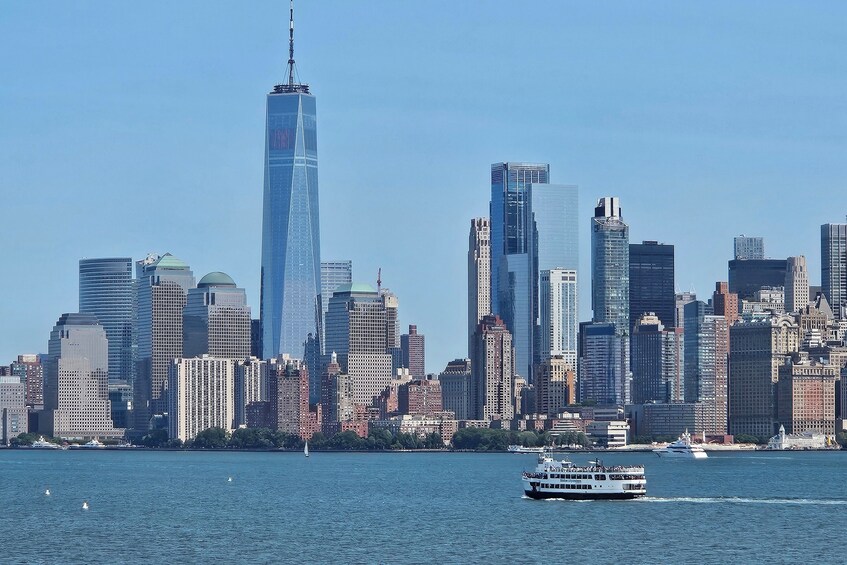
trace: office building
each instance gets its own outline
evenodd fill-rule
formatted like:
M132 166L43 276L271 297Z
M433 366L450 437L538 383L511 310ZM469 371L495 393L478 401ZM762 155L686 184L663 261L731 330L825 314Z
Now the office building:
M409 329L408 334L401 335L400 345L402 354L403 366L409 369L410 375L415 379L426 379L425 362L425 335L417 333L417 325L409 325Z
M650 312L639 317L634 327L630 342L631 346L632 389L631 400L633 404L682 402L684 398L684 345L682 328L666 329L656 314Z
M836 365L822 362L811 357L807 354L797 353L787 357L784 365L780 366L777 387L777 421L790 434L798 434L811 431L831 436L835 434L836 406L836 384L840 377L841 368Z
M709 305L699 300L685 306L684 323L684 399L686 403L695 403L699 405L703 427L696 430L705 430L707 434L722 435L727 433L729 334L729 326L726 317L714 314Z
M445 369L438 377L441 384L442 404L445 411L453 412L457 420L466 420L472 418L472 388L471 384L472 374L470 359L457 359L448 363Z
M837 320L843 320L847 317L844 312L847 308L847 224L823 224L821 228L821 275L822 289Z
M231 432L234 428L235 418L235 365L233 360L203 355L202 357L173 359L169 364L168 395L168 430L170 439L178 439L186 442L194 439L198 433L214 426Z
M93 315L70 313L61 316L51 332L48 347L48 354L44 362L45 370L44 409L39 418L39 432L49 436L65 438L103 438L123 436L125 430L113 428L109 398L108 359L108 343L104 328Z
M649 312L653 312L665 328L673 328L675 321L675 265L674 246L653 241L645 241L639 244L629 244L629 322L634 325L640 317Z
M724 317L730 327L739 317L740 311L739 298L737 293L730 292L728 283L718 281L712 296L712 314Z
M577 273L575 270L552 269L540 271L539 318L539 338L540 344L539 363L552 356L561 356L572 370L576 370L577 360L579 322Z
M251 343L251 315L244 289L238 288L232 278L221 272L212 272L203 277L195 288L189 289L183 316L184 348L183 356L194 357L206 354L213 357L239 359L244 359L250 355Z
M490 210L491 232L491 285L492 313L500 316L508 328L512 337L515 350L514 364L516 373L531 379L536 344L534 334L537 322L537 269L533 246L535 232L531 209L530 184L547 184L549 180L549 165L526 163L496 163L491 166L491 193Z
M606 197L600 199L596 207L592 224L592 295L593 321L599 323L612 323L617 334L626 336L630 333L629 310L629 227L623 222L619 198L615 197Z
M382 298L376 291L366 284L352 284L338 287L331 298L327 314L326 350L337 355L337 361L341 368L342 373L348 375L352 381L354 403L367 405L391 382L391 355L386 352L386 309Z
M479 321L485 316L490 314L492 301L491 292L491 227L489 218L473 218L471 222L469 237L468 258L468 354L471 354L474 334Z
M787 259L737 259L729 261L729 270L728 289L730 293L736 293L740 300L749 300L753 298L755 292L765 287L780 287L784 285L786 276L787 264Z
M742 235L734 237L734 258L737 260L760 260L765 259L764 248L764 241L762 237L754 237Z
M310 415L309 408L309 381L308 370L304 362L294 359L287 358L276 360L275 366L269 371L268 388L272 414L271 418L277 431L297 435L306 441L312 437L306 432Z
M133 370L132 345L133 293L132 259L128 257L85 259L79 260L79 313L94 315L105 329L109 345L109 376L111 380L132 380Z
M43 409L44 403L44 379L43 366L38 355L34 354L18 355L17 360L12 362L10 366L10 372L12 376L16 376L20 378L21 382L25 384L26 394L25 400L27 406L35 410L39 410Z
M291 14L287 81L274 87L267 96L261 269L260 284L264 358L268 359L284 353L303 359L307 339L311 333L313 339L319 336L321 277L316 114L316 101L307 84L295 82L295 70L293 34L293 8Z
M536 368L536 380L534 384L535 398L535 413L554 416L562 412L564 407L576 403L575 376L575 369L565 357L560 355L552 355L543 360Z
M353 399L353 388L350 376L343 373L337 359L337 355L333 353L330 357L330 362L326 365L322 378L321 399L324 433L331 435L339 431L334 425L340 422L353 421L356 414Z
M471 381L472 409L475 420L510 420L514 417L513 395L514 363L512 337L503 320L496 316L485 316L478 326L474 340L474 355L471 363L472 377Z
M164 256L151 255L136 263L136 312L134 334L137 346L136 357L136 367L133 385L133 413L134 427L138 430L145 430L149 428L152 416L165 413L168 407L166 388L170 366L173 360L183 356L183 311L186 304L188 290L195 287L195 278L188 265L167 252Z
M132 422L130 418L132 411L132 385L128 382L124 380L116 380L110 379L108 389L108 395L111 406L111 417L114 427L126 429L132 427Z
M674 327L683 327L684 321L684 306L689 303L697 300L696 293L687 291L675 294L675 320Z
M322 261L320 265L321 271L321 276L320 280L321 288L320 298L321 310L321 334L322 354L328 353L323 348L323 337L325 334L325 321L330 299L336 288L343 285L352 283L352 261L348 260L338 260L334 261Z
M629 336L621 335L613 323L581 322L580 327L578 373L579 403L609 404L613 405L629 403L630 377L627 371Z
M28 410L25 403L26 397L26 384L17 376L0 376L0 445L6 446L15 437L28 432Z
M729 415L729 433L734 435L745 434L766 438L776 434L775 386L779 376L779 367L784 364L786 355L798 351L800 343L799 328L790 316L773 316L766 318L738 321L730 329L730 351L728 393Z
M785 311L790 313L799 312L809 304L809 280L805 256L800 256L788 257L787 262L786 277L784 285L784 301Z
M385 310L386 322L386 351L389 352L396 349L401 348L401 340L399 320L399 298L387 288L382 288L378 291L382 299Z

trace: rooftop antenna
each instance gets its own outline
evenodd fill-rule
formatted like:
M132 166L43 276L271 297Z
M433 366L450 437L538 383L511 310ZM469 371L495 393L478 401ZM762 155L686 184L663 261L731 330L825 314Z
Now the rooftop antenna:
M381 294L381 268L378 269L377 288L378 294Z
M290 0L290 19L289 42L289 51L288 70L289 72L288 83L289 88L294 86L294 67L295 63L294 58L294 1Z

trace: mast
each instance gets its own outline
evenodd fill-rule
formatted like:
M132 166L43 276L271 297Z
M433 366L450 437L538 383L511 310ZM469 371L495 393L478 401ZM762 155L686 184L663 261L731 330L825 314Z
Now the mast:
M290 16L289 39L289 49L288 72L288 87L294 87L294 67L295 63L294 58L294 0L290 0Z

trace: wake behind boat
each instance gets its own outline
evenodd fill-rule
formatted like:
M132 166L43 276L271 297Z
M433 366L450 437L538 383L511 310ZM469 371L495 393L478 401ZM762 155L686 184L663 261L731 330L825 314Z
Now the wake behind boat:
M696 459L706 459L708 455L701 445L692 444L690 433L686 430L678 440L673 442L662 448L655 449L652 451L661 457Z
M518 445L509 445L507 449L509 453L544 453L544 447L526 447Z
M572 500L620 500L637 498L646 495L646 481L643 466L618 466L606 467L599 461L590 462L585 466L578 466L566 460L557 461L542 452L538 457L538 463L534 472L524 472L522 479L525 495L534 499L543 499L556 498Z

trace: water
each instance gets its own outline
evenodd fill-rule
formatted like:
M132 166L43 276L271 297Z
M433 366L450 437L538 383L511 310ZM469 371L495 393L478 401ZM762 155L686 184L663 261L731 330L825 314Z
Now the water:
M302 454L203 452L2 450L0 456L0 561L39 563L205 562L460 563L747 563L846 562L838 528L847 512L847 452L714 454L704 461L665 460L650 454L611 454L603 456L604 464L646 464L649 497L635 501L573 502L556 500L534 501L522 496L519 472L535 465L533 455L437 453L313 453L307 460ZM587 462L588 455L574 455L574 462Z

